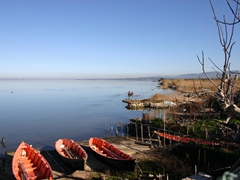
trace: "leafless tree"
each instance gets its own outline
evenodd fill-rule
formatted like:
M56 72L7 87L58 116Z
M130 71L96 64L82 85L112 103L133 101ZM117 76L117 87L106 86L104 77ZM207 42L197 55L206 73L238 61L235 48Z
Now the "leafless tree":
M231 1L235 3L232 4L236 3L234 4L236 5L235 10L233 6L229 1L230 0L226 0L228 6L231 11L231 12L236 19L236 23L235 21L234 24L236 24L240 22L240 9L237 7L240 6L240 1L238 0L233 0ZM232 22L228 22L217 20L219 19L215 19L216 21L222 23L222 24L233 25L233 24ZM210 3L212 8L213 7L212 4L211 0Z
M214 66L213 68L216 72L216 77L220 80L220 84L216 84L209 76L205 71L204 52L202 52L202 56L201 60L198 55L197 57L202 67L202 71L211 82L215 86L217 90L214 95L216 99L222 110L226 112L230 112L226 122L228 122L232 115L236 116L240 116L240 109L234 101L234 97L236 92L240 93L239 92L239 87L236 87L235 84L236 80L238 80L238 76L239 72L238 71L234 72L230 70L230 60L232 52L232 49L234 45L233 38L235 27L236 24L240 22L240 10L239 8L240 4L240 0L233 0L235 7L227 0L226 1L227 5L232 13L233 17L232 22L227 22L225 16L223 16L223 20L218 19L213 5L212 0L209 0L217 27L220 43L223 48L224 56L224 63L222 69L217 66L209 57L209 59Z

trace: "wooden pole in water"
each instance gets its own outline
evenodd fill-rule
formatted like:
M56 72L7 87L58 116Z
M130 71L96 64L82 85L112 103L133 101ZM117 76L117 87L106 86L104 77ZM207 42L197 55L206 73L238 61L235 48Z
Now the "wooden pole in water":
M141 121L141 140L143 143L143 125Z
M5 148L5 137L2 137L1 143L3 148Z
M148 132L150 144L152 144L150 132L150 127L148 125Z
M136 135L136 140L138 140L138 134L137 127L137 123L135 123Z
M5 137L2 137L1 144L5 144Z

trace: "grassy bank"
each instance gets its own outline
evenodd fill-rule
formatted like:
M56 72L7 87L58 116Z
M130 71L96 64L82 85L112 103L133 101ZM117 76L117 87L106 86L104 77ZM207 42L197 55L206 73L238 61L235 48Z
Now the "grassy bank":
M162 81L161 88L165 89L170 88L183 92L192 92L196 90L201 90L202 88L214 91L215 90L217 90L216 86L210 81L207 79L163 79ZM220 80L218 79L212 79L213 82L217 85L221 84L220 83ZM238 79L235 83L235 87L236 86L240 87L240 82Z

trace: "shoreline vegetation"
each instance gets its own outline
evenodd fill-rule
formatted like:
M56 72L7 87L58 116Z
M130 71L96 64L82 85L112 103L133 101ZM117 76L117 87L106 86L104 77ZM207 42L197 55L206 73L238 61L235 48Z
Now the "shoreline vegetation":
M172 134L178 134L209 140L216 142L232 142L239 145L240 141L240 120L237 114L232 113L232 111L223 111L219 105L215 96L218 91L217 85L221 83L221 80L217 79L212 79L212 83L209 79L161 79L159 82L159 88L166 89L172 89L173 93L163 94L155 94L148 99L127 99L122 101L129 104L125 108L143 110L147 109L150 111L153 109L162 109L163 113L163 116L158 118L153 119L149 113L145 114L143 112L143 118L132 119L132 122L141 124L148 123L154 124L157 128L163 132L168 132ZM222 147L218 149L214 148L204 149L207 147L201 146L195 146L196 150L208 152L211 151L219 152L219 155L213 156L210 159L209 163L213 165L212 169L199 169L210 174L215 178L222 175L225 172L229 170L224 167L234 167L234 163L238 161L239 155L239 148L233 149L230 147ZM236 79L234 86L233 97L234 102L239 106L240 100L240 82ZM185 144L184 148L176 144L172 145L169 141L171 148L178 146L177 150L178 158L186 157L188 153ZM197 156L206 156L195 153L195 155L188 156L197 164L200 163L196 159ZM229 154L233 154L234 158L228 161L225 158L232 156ZM179 148L180 148L183 154L179 155ZM195 164L191 164L192 168ZM231 119L228 118L230 114ZM217 158L220 161L216 161Z
M203 89L207 89L212 91L216 90L216 86L206 78L202 78L200 79L160 79L159 82L160 83L159 86L160 87L163 89L167 89L169 88L177 91L183 93L188 93L202 90ZM216 84L220 84L221 80L217 79L210 79ZM236 81L235 84L236 87L240 87L240 81Z
M158 80L159 84L158 88L165 89L172 89L173 91L172 93L160 94L155 94L151 97L147 99L126 99L122 101L129 104L126 108L131 109L156 108L156 107L163 108L169 107L169 102L173 102L174 103L178 102L180 103L187 102L191 101L198 102L206 101L206 99L211 99L210 96L213 96L217 89L217 87L207 79L203 78L204 79L162 79ZM240 85L240 81L236 81L235 84L236 87L239 87L238 89L236 88L234 92L232 93L235 93L240 90ZM212 79L212 81L216 84L220 84L220 80L218 79ZM150 102L154 103L156 104L150 104Z

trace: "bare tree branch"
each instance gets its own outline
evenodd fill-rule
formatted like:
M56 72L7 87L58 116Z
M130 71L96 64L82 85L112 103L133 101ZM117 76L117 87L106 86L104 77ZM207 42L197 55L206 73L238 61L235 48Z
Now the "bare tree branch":
M205 75L212 83L213 84L218 88L220 88L212 81L212 80L209 76L205 71L204 58L204 53L202 50L202 62L198 56L197 57L199 62L202 66L202 70ZM221 89L219 89L219 90L220 90Z
M235 24L239 23L240 21L240 17L238 13L239 13L238 5L240 5L240 1L238 0L232 0L236 3L236 7L235 12L233 9L229 1L230 0L226 0L229 8L234 16L238 21L235 22ZM230 23L229 25L231 25Z
M215 20L219 23L229 25L234 25L240 22L240 9L239 11L240 0L232 0L236 3L236 7L235 10L233 9L231 4L230 4L229 0L226 0L228 6L230 10L234 17L234 18L233 22L229 23L231 22L221 21L219 19L215 18ZM212 8L213 6L211 0L209 0L211 5Z
M215 67L221 72L224 72L210 59L212 58L208 58ZM218 72L218 74L219 74L219 73Z
M223 16L223 20L221 21L218 19L213 5L212 0L209 0L216 24L217 26L219 39L220 43L223 48L224 56L224 61L222 69L220 69L209 57L209 59L214 66L217 70L217 74L216 75L219 80L220 80L220 84L218 85L213 81L205 71L205 69L204 54L202 50L202 59L201 59L197 56L198 60L202 67L202 70L205 75L210 82L217 88L217 90L214 95L217 100L218 103L222 109L222 110L227 111L231 111L231 112L229 116L228 121L233 114L238 114L240 117L240 108L235 104L234 103L234 93L235 87L236 89L235 83L238 78L238 72L232 73L230 66L231 65L230 60L232 52L233 47L235 43L236 42L232 42L234 34L235 26L240 20L239 21L238 9L239 11L240 0L233 0L236 4L236 6L235 11L232 7L229 1L230 0L226 0L227 4L231 11L233 15L233 19L232 23L228 23L226 20L225 16ZM222 27L222 25L224 28L224 33Z
M214 18L216 22L218 30L218 34L220 42L221 45L225 44L222 42L222 38L220 37L223 37L223 33L222 29L220 25L221 24L217 22L219 21L217 18L216 13L211 0L209 0L213 14L214 14Z

